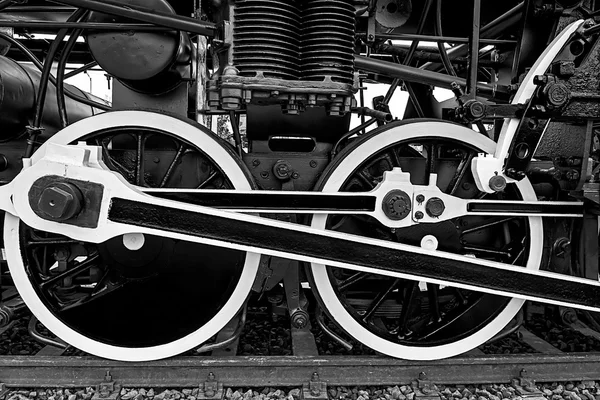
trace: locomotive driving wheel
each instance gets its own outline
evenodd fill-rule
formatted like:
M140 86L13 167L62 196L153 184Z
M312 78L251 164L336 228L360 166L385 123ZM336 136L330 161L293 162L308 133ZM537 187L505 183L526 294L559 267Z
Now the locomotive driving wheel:
M4 237L9 267L16 286L29 308L48 329L71 345L91 354L107 358L129 361L140 361L164 358L190 350L212 337L228 323L240 309L249 294L259 264L259 255L233 250L140 234L118 237L100 244L87 243L32 229L7 212L4 227ZM71 125L51 138L52 143L68 144L82 141L102 147L104 164L137 186L160 188L232 189L249 190L253 188L250 176L234 151L205 128L164 114L142 111L118 111L94 116Z
M335 323L358 341L381 353L406 359L425 360L445 358L460 354L480 345L500 332L518 312L524 301L494 295L346 270L312 263L309 270L313 288L321 304ZM537 200L532 187L527 179L509 185L502 194L486 195L478 191L471 173L471 160L479 153L492 153L496 144L481 134L462 126L440 121L423 120L391 124L356 141L341 152L324 173L315 189L326 192L349 191L363 192L372 190L382 178L383 172L399 167L410 174L412 184L425 185L437 175L437 186L444 192L463 198ZM390 229L368 216L313 215L311 227L339 231L512 264L539 270L542 254L543 234L541 217L468 216L431 224L421 224L401 229Z

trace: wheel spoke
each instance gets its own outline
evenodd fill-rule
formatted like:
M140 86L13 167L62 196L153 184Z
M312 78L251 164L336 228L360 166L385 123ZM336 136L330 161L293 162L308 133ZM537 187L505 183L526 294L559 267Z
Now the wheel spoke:
M429 304L429 311L431 315L431 322L439 323L442 319L439 307L439 292L438 294L439 285L435 284L427 283L427 289Z
M426 176L428 180L430 176L430 174L435 173L437 172L436 168L437 168L437 155L438 148L437 144L432 143L425 146L426 151L427 155L427 165Z
M518 217L508 217L497 220L489 221L487 221L470 228L466 229L461 232L461 236L492 227L498 225L506 223L516 219Z
M196 187L196 189L201 189L206 187L217 175L218 174L217 171L213 171L203 182Z
M393 160L392 162L392 166L397 167L401 167L401 162L400 158L398 154L394 149L389 149L391 150L387 153L386 153L391 160Z
M358 272L342 281L338 284L338 289L339 291L343 291L349 287L350 286L366 278L370 274L363 272Z
M144 151L146 138L146 134L137 134L136 137L137 150L136 154L135 177L135 184L138 186L145 186L144 171Z
M413 305L414 300L417 296L419 288L418 287L418 282L413 281L409 281L406 285L404 294L402 302L402 307L400 315L398 319L398 327L395 331L391 332L396 335L401 339L411 335L412 333L408 328L408 322Z
M56 276L43 281L40 286L43 290L59 282L68 277L75 276L93 267L99 259L99 255L95 254L72 268L65 271Z
M450 194L450 195L454 195L460 186L462 180L467 172L471 166L471 163L476 154L472 152L468 152L461 160L457 169L454 176L448 186L450 190L446 192Z
M81 242L73 239L64 238L66 239L43 239L29 240L26 242L26 246L39 246L60 245L71 245L80 243Z
M388 286L386 290L380 292L377 296L371 303L362 318L363 322L368 322L376 310L380 307L383 302L397 286L400 281L399 279L394 279L390 285Z
M491 256L510 257L511 255L509 252L495 249L490 247L471 245L464 245L462 250L469 252L473 252L486 255Z
M375 179L369 174L365 171L360 171L355 175L370 189L374 188L376 186Z
M164 188L165 186L168 182L181 159L184 153L186 148L185 145L181 144L180 145L174 158L170 164L159 186L160 188Z
M130 179L133 174L132 172L112 157L111 158L110 151L106 143L106 142L111 140L109 139L96 138L95 141L96 145L98 145L102 148L103 156L103 160L110 168L111 166L127 179Z

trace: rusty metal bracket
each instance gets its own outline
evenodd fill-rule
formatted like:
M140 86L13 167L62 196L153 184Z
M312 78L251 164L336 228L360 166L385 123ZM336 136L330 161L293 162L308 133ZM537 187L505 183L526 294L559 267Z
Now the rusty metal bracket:
M204 383L200 384L199 389L198 399L210 399L214 400L223 399L224 395L223 384L222 382L218 382L214 373L213 372L209 372L207 379Z
M515 389L517 394L523 398L527 398L528 400L537 399L544 399L543 393L536 387L535 382L529 375L526 369L521 369L520 376L511 380L511 386Z
M311 379L308 383L304 383L302 393L303 399L326 400L328 399L327 384L323 381L321 381L318 372L313 372Z
M442 396L437 386L433 382L429 380L425 372L420 372L417 380L413 381L411 385L415 394L415 398L417 398L420 400L441 400Z
M109 370L107 370L102 382L96 386L96 391L93 396L91 400L116 400L119 394L121 387L113 380Z

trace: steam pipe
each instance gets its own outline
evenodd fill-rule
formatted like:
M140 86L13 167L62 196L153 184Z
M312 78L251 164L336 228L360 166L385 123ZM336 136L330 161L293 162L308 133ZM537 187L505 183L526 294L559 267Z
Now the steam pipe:
M111 0L57 0L56 2L80 8L83 8L103 13L136 20L158 25L186 32L190 32L212 37L215 36L216 25L212 23L198 20L193 18L159 12L145 7L130 5L124 6L118 2Z
M0 125L2 133L0 140L10 139L19 135L33 118L35 110L36 94L40 87L41 73L36 67L29 65L22 65L9 58L0 56ZM42 125L45 129L44 134L51 134L61 129L59 114L56 102L56 89L54 85L49 85L44 107L45 111L43 116ZM70 122L74 122L101 112L101 110L67 98L66 107ZM65 84L65 89L70 92L86 99L106 104L106 102L71 85Z
M360 70L367 71L388 76L397 79L451 89L453 81L462 86L466 86L466 79L444 74L390 62L356 55L355 58L355 67ZM481 94L494 94L500 91L499 88L489 84L481 83L477 83L477 88Z

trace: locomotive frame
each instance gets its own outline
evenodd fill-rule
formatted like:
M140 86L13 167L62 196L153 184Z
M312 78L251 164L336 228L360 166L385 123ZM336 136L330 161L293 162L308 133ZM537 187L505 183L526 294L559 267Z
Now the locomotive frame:
M185 5L156 0L149 9L136 1L60 0L58 9L0 0L0 26L16 30L58 31L43 64L22 42L3 32L0 37L36 66L28 69L1 55L4 74L1 124L7 136L0 205L6 213L4 241L11 275L26 304L49 329L71 344L102 357L134 361L162 358L186 351L213 337L245 304L249 291L279 290L282 281L289 315L297 328L308 326L308 306L300 286L302 265L320 308L346 333L382 353L397 357L433 359L457 355L499 335L527 299L599 312L598 269L598 133L600 65L598 6L594 1L549 2L532 0L497 6L473 0L473 16L468 27L448 25L458 35L444 36L443 1L242 0L193 4L193 17L182 16ZM65 85L65 67L73 51L83 53L81 72L98 64L114 78L112 106ZM159 327L145 335L107 329L108 324L140 314L151 316L156 308L175 330ZM226 113L232 122L233 144L227 144L193 120ZM389 84L388 93L369 107L353 98L366 79ZM404 122L395 122L388 104L400 84L410 95ZM151 295L166 286L181 315L171 315ZM442 104L435 100L430 87L450 88L456 97ZM247 151L240 132L239 114L247 113ZM51 66L67 33L69 37L60 55L55 79ZM349 130L349 114L363 115L361 125ZM418 49L422 41L437 42L437 53ZM214 74L207 76L208 44ZM185 255L203 255L208 260L193 260ZM365 128L376 123L381 126L368 134ZM411 41L404 48L393 40ZM23 157L23 172L16 161Z

